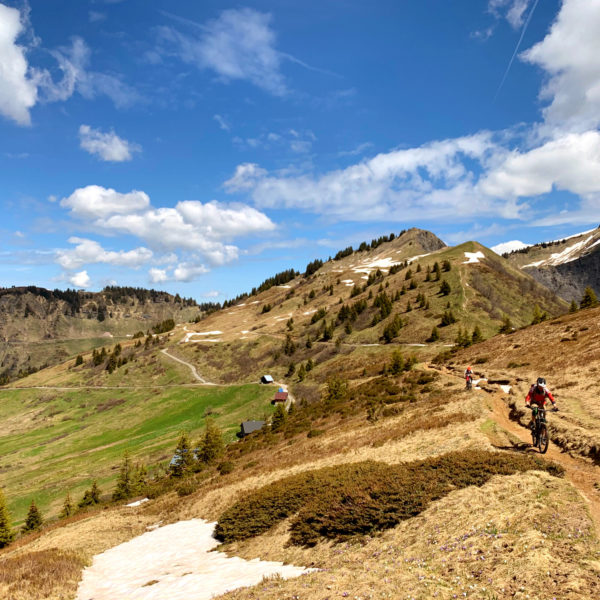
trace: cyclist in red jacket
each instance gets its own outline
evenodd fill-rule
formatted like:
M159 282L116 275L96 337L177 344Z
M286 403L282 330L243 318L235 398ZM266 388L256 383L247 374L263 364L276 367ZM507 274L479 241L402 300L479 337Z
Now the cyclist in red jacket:
M556 403L554 398L546 386L545 378L539 377L536 383L532 385L528 393L525 401L527 407L530 407L532 403L540 408L545 408L548 399L551 401L553 408L556 408ZM535 423L535 411L532 411L530 424L529 427L533 430Z

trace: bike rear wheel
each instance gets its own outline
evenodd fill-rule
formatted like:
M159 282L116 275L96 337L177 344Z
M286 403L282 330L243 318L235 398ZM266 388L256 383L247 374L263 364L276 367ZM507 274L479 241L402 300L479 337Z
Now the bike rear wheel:
M539 435L539 451L543 454L547 452L549 444L549 437L547 429L545 425L541 425Z

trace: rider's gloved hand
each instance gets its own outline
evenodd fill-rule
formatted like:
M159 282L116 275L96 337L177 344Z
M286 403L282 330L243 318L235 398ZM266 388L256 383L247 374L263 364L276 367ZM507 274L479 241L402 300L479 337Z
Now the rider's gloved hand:
M558 412L559 410L557 406L555 404L552 409L553 412Z

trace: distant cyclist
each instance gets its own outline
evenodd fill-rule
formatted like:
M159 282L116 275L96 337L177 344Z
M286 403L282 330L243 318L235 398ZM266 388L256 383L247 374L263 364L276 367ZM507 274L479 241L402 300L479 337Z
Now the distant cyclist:
M525 401L528 408L533 404L539 408L545 408L549 399L553 407L557 411L555 399L547 388L545 379L543 377L539 377L534 385L532 385L528 393ZM535 411L532 411L530 424L529 427L532 431L535 426Z
M465 371L464 375L466 383L466 387L469 388L471 387L473 380L473 371L471 366L468 366Z

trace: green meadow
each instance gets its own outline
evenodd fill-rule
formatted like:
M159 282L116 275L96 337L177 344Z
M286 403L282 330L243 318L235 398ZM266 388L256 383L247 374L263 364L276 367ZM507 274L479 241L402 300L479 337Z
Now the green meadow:
M111 493L123 454L127 449L134 461L151 467L169 464L180 430L187 430L195 442L202 434L206 416L211 416L222 430L227 441L235 441L241 420L265 418L272 410L270 403L274 389L253 384L232 386L180 387L148 389L96 389L67 391L0 389L0 484L7 498L14 522L18 523L23 520L30 502L33 498L46 516L57 515L67 491L76 502L95 478L105 494Z

